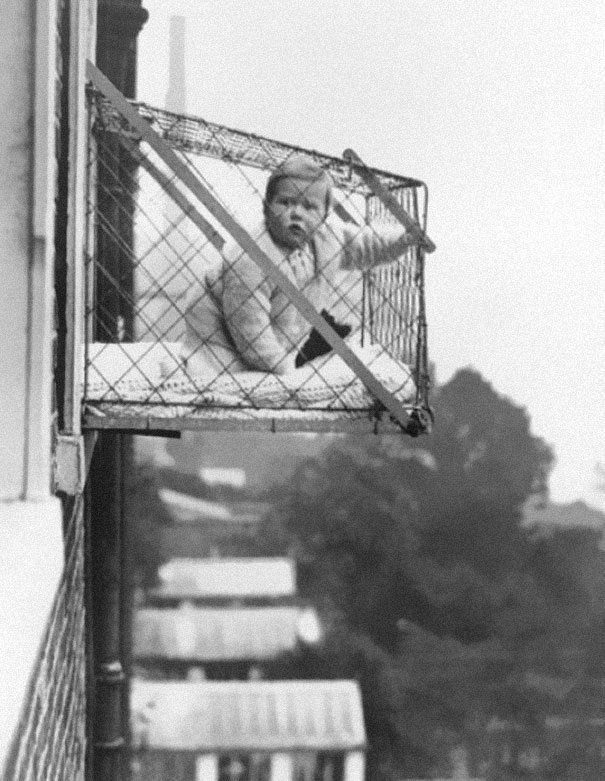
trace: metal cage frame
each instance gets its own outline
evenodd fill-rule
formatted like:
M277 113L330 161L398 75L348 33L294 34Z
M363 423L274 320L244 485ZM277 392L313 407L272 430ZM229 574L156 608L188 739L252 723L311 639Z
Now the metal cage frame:
M179 115L144 104L128 102L92 63L88 63L90 121L88 181L88 222L86 259L86 323L83 413L83 428L95 430L109 429L139 433L177 435L180 430L365 431L377 433L404 432L413 436L430 431L429 379L424 284L424 254L435 249L426 232L428 190L422 181L367 167L351 149L338 158L218 125L195 117ZM221 235L207 215L208 211L266 273L272 277L302 314L361 380L374 399L372 404L349 415L318 416L301 409L253 409L245 416L227 413L218 418L197 409L197 415L177 414L166 418L150 408L148 414L134 414L126 399L101 402L88 396L88 376L95 359L90 350L95 328L97 269L94 262L99 249L99 227L96 221L99 173L96 162L95 125L98 131L100 118L105 138L110 137L117 160L125 149L130 165L145 170L217 250L221 248ZM365 199L366 218L380 210L423 238L414 256L415 314L414 329L407 338L413 340L414 398L403 404L372 373L297 290L214 197L187 164L187 155L203 156L245 167L267 170L295 153L308 154L330 173L338 188ZM396 334L391 350L398 353L404 349L397 340L397 325L384 316L376 302L396 285L398 269L388 267L364 275L362 328L374 338L381 330ZM150 146L159 157L161 166L140 152L141 141ZM128 204L119 218L125 221L118 230L132 231ZM104 333L101 342L122 342L120 332ZM345 205L335 204L342 220L351 220ZM115 319L128 331L128 313ZM411 206L413 218L401 205Z

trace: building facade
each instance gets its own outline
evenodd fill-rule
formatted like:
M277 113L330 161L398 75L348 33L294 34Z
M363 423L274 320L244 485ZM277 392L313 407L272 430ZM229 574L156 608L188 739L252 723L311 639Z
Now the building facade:
M86 474L95 439L81 430L79 404L83 316L82 305L87 127L85 62L97 57L97 30L106 31L98 46L103 54L109 45L126 49L126 66L131 68L135 52L132 30L147 17L138 0L5 0L2 5L3 34L0 49L0 180L5 188L0 203L0 352L3 370L0 377L0 408L4 411L0 455L0 552L2 587L0 591L0 777L8 779L84 779L93 741L89 739L91 662L87 613L87 529ZM110 41L106 33L122 14L135 19L128 40ZM115 25L124 37L125 25Z
M72 209L78 190L75 161L83 146L78 136L84 125L84 64L87 57L94 56L95 2L71 3L67 0L8 0L3 5L3 33L0 51L0 104L4 116L0 129L0 166L5 189L0 207L0 260L3 282L0 292L0 348L3 370L0 380L0 407L5 411L0 452L0 557L2 561L2 587L0 591L0 684L3 691L0 722L0 765L6 778L83 778L86 740L84 581L84 514L81 475L75 475L85 451L84 442L64 406L66 375L57 368L65 363L66 325L64 314L69 251L75 258L78 214Z
M364 781L366 739L360 692L357 682L340 680L284 681L229 681L177 682L136 680L133 685L132 708L134 756L134 780L159 781L167 778L192 781Z

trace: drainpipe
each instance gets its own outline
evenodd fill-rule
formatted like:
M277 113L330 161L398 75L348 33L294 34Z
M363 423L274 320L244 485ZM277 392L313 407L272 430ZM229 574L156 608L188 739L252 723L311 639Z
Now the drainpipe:
M94 696L92 738L92 781L122 781L127 778L127 766L124 749L125 745L122 717L122 704L125 678L121 660L121 596L122 592L121 537L123 513L121 434L105 433L98 438L92 461L90 476L90 533L92 609L92 638L94 665Z
M91 774L92 781L125 781L130 776L126 749L128 731L128 701L124 657L128 659L130 606L124 547L125 477L133 464L132 437L118 433L104 432L99 434L90 472L89 505L91 557L92 635L94 680L93 684ZM135 98L137 37L149 15L139 0L98 0L96 64L126 97ZM121 295L107 288L100 274L96 290L97 300L102 300L108 317L103 331L94 335L100 342L132 339L133 311L125 305L134 289L133 271L124 253L117 252L115 245L100 241L98 261L114 271L121 282ZM99 196L99 209L106 208L106 217L119 227L120 237L128 247L133 237L132 219L122 213L119 219L114 206L105 205Z

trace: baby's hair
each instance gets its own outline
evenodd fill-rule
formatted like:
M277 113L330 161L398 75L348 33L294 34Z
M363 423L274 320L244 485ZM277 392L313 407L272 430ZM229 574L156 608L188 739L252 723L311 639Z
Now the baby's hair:
M271 174L267 182L265 194L265 204L269 204L274 197L278 183L281 179L288 178L298 179L312 183L323 181L326 185L326 215L332 206L332 194L333 180L329 173L325 170L310 157L303 155L294 155L278 166Z

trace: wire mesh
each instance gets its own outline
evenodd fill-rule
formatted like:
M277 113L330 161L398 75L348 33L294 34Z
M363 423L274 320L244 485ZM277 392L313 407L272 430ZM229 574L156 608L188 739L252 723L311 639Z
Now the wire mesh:
M198 427L190 423L210 422L287 420L296 428L322 428L321 421L379 418L384 410L343 359L336 355L283 291L235 243L215 213L197 200L164 160L97 91L89 91L89 102L93 117L89 161L88 211L92 241L87 261L87 349L85 371L85 415L90 425L119 425L119 419L170 419L174 428ZM411 410L427 411L425 328L423 321L422 252L417 246L404 246L403 230L345 160L139 104L136 108L210 193L251 236L266 255L323 316L390 393ZM265 204L268 178L278 168L303 155L331 176L333 199L328 215L319 213L317 182L297 180L297 191L284 206L275 196ZM418 203L425 193L421 181L375 171L413 219L420 222ZM303 217L290 218L293 209L303 210Z

